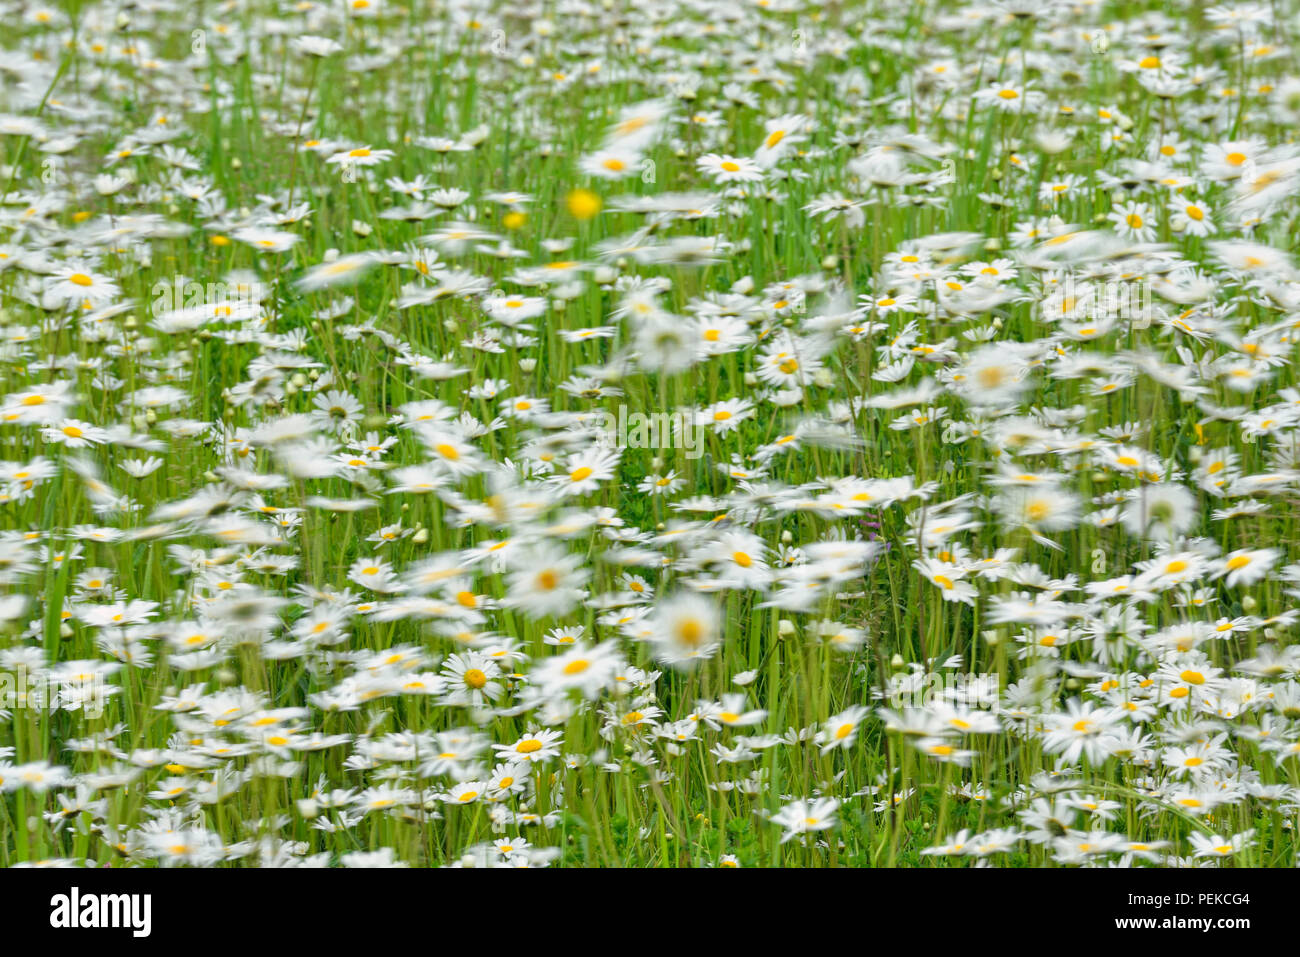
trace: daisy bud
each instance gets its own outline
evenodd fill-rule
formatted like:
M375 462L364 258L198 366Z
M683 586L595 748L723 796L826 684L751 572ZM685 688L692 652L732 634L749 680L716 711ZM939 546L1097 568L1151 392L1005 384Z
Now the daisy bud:
M535 369L537 364L537 360L533 358L525 358L518 361L518 365L521 371L527 374L531 374Z
M1242 600L1242 609L1248 614L1252 614L1260 608L1257 600L1251 595L1246 595Z
M823 270L831 271L838 268L838 257L831 255L827 255L822 261L821 266Z
M788 530L784 530L781 534L781 542L787 545L792 543L793 539L792 533Z
M414 544L426 544L429 539L428 529L420 529L413 534L411 539Z
M824 367L818 369L813 376L813 381L818 387L825 388L830 388L834 383L834 377L831 371Z
M759 381L756 375L752 373L746 373L744 377L744 382L746 387L753 388L757 386Z
M988 647L996 647L1000 640L997 632L993 630L986 630L981 632L981 636Z
M890 660L890 665L893 669L898 670L905 667L906 663L900 654L895 653Z
M148 409L145 414L145 420L147 424L152 425L156 424L157 420L157 415L155 409Z
M231 168L237 170L242 168L242 162L238 157L230 159Z
M610 267L606 266L602 266L595 270L593 277L595 282L600 285L609 285L616 281L618 275L617 271Z
M1072 691L1078 690L1081 686L1081 682L1076 678L1070 677L1065 683L1066 689Z
M337 248L331 247L324 252L323 261L329 263L335 262L339 256L339 251Z
M1271 627L1269 627L1264 629L1264 635L1267 640L1275 640L1277 637L1277 630Z
M778 623L778 632L781 637L787 637L795 633L795 627L792 621L788 619L780 619Z
M235 672L228 668L222 668L217 671L215 676L220 683L225 684L231 684L237 681L238 677Z
M739 295L746 295L754 289L755 283L754 279L750 276L746 276L732 284L731 289L732 292Z
M317 801L307 798L296 801L298 811L301 816L306 819L311 819L316 817L319 812L319 806Z
M454 318L447 318L443 324L445 329L449 332L455 332L458 326L458 321Z
M651 466L655 471L662 469L664 466L664 460L661 456L657 456L652 459Z
M73 629L65 623L60 626L60 636L65 639L73 637Z

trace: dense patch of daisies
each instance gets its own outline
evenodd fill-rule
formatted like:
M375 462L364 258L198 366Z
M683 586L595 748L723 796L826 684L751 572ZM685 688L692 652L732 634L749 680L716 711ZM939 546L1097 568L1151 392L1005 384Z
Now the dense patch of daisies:
M1300 645L1296 645L1300 398L1292 365L1300 279L1292 258L1300 174L1294 1L1263 4L742 0L93 2L65 8L5 0L0 104L0 864L289 866L1291 864L1300 793Z

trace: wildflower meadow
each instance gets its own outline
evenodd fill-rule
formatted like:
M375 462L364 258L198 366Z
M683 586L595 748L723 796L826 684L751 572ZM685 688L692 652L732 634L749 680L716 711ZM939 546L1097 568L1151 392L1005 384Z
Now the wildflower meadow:
M1296 867L1300 795L1300 397L1293 358L1300 319L1300 71L1297 0L1211 4L1182 0L69 0L0 2L0 867Z

